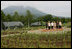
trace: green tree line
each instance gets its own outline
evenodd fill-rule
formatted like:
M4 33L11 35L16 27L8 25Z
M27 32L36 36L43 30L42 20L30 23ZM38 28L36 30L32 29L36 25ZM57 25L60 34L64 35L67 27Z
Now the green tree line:
M15 11L13 15L7 14L6 16L2 10L1 11L1 22L7 22L16 21L20 21L25 25L23 26L28 26L28 27L32 24L30 23L37 22L41 22L42 24L42 22L55 21L60 21L61 19L62 23L64 23L71 22L71 18L65 18L63 17L64 18L54 17L50 14L48 14L44 16L40 16L36 18L35 17L32 13L31 15L31 13L28 9L27 12L26 16L22 15L19 15L17 11Z

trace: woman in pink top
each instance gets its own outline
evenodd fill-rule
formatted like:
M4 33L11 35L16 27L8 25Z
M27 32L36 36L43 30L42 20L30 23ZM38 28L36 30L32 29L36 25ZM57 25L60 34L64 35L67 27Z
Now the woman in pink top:
M53 25L55 29L56 27L56 22L54 21L53 23L55 24Z

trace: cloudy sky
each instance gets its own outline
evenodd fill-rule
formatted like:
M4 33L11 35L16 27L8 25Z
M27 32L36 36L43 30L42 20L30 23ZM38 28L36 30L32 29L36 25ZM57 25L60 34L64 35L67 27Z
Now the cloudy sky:
M58 16L71 17L71 1L1 1L1 10L9 6L25 6L23 7L29 6L33 7L45 13L54 15Z

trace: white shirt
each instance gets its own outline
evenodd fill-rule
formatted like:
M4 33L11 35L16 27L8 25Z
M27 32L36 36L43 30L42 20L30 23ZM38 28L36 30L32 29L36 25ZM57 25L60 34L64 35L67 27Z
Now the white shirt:
M60 23L59 21L59 25L62 25L61 21Z
M50 26L50 23L48 23L48 26Z
M52 21L51 26L53 26L53 22Z

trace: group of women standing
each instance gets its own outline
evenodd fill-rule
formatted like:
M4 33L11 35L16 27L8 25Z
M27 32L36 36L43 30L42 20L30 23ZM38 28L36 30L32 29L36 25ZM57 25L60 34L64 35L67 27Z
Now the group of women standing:
M62 24L61 21L57 22L59 21L55 22L56 21L52 22L48 21L47 23L46 21L46 29L56 29L54 28L58 29L62 28Z

